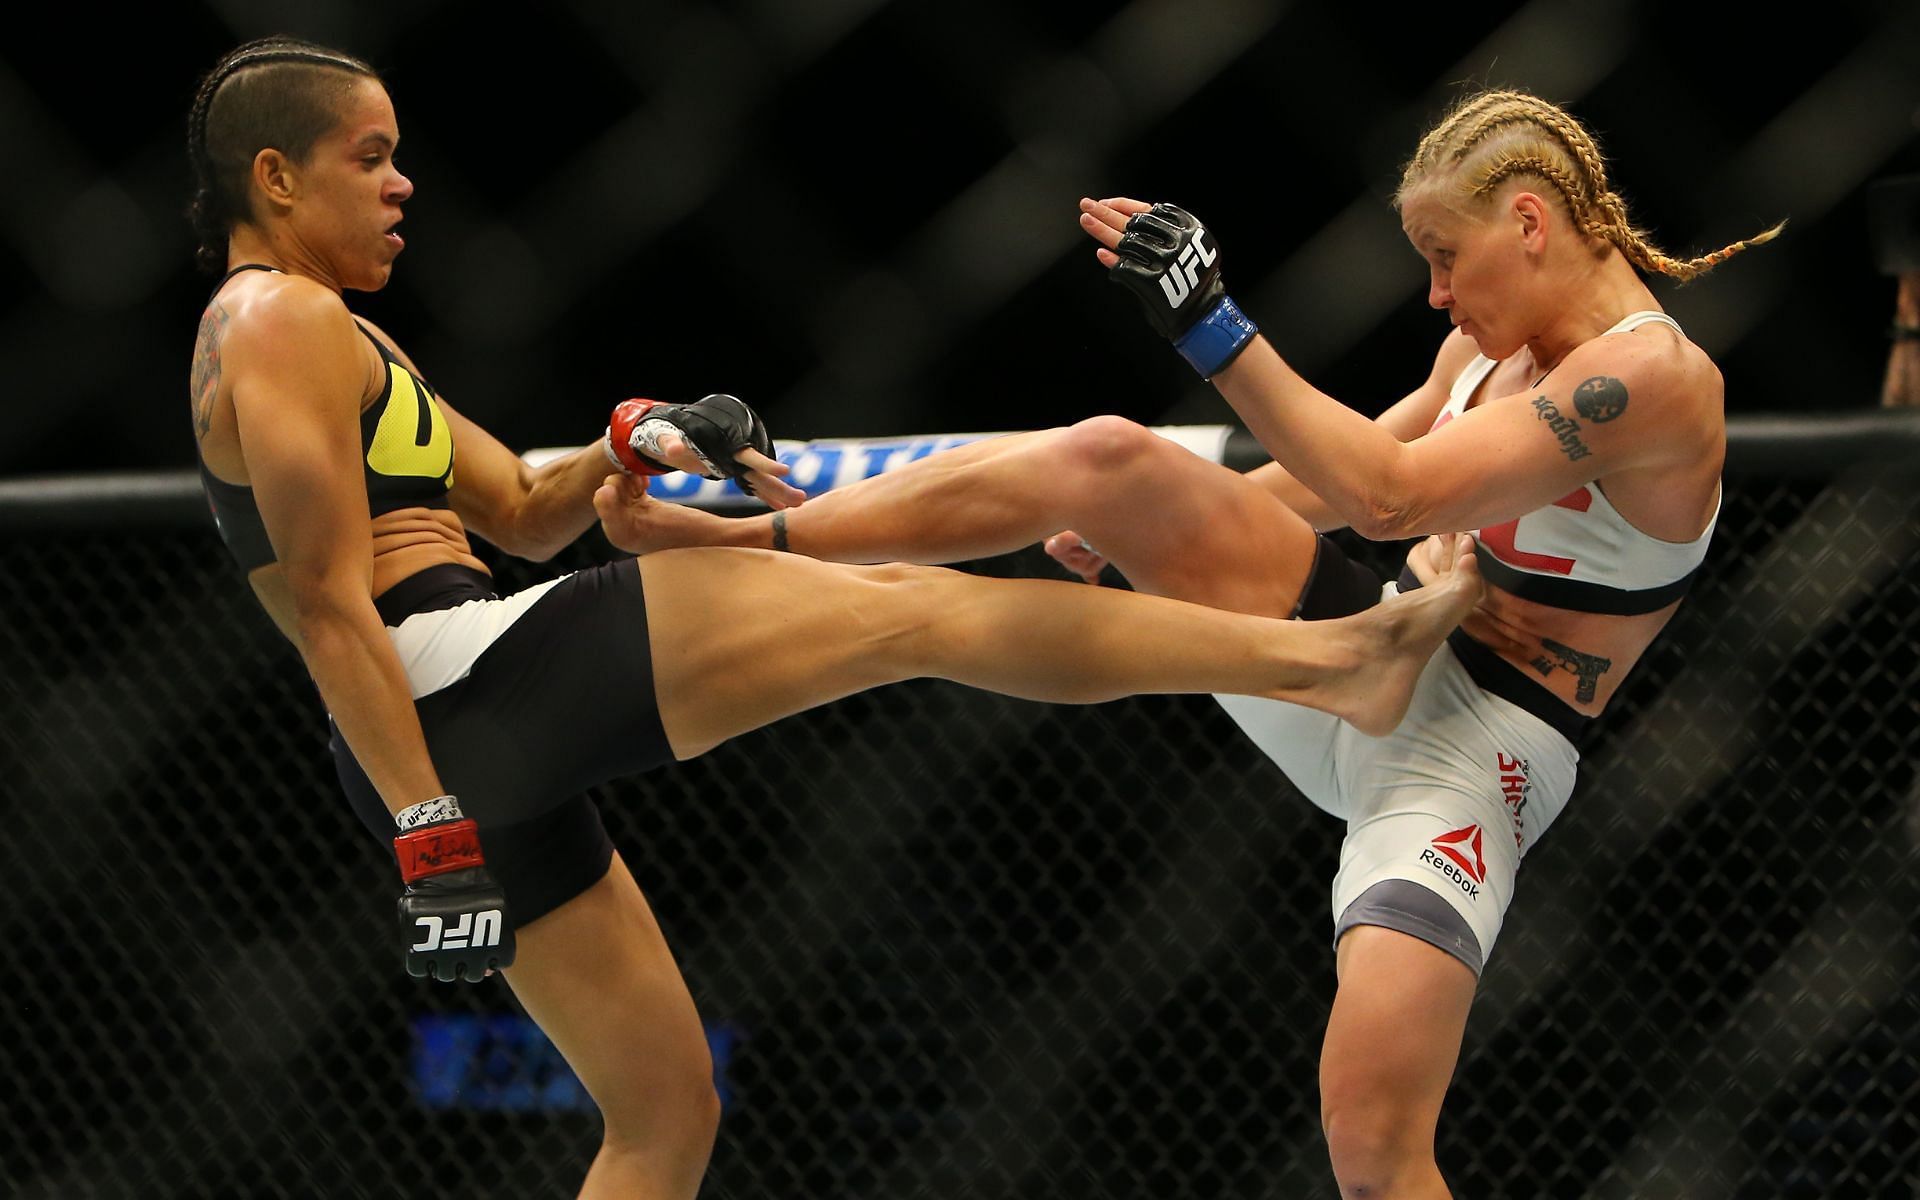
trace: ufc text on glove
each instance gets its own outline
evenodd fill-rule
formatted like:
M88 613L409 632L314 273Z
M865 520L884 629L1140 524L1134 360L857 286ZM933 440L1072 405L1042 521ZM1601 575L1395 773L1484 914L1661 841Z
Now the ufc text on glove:
M1144 306L1150 323L1166 337L1203 378L1210 378L1230 364L1258 332L1258 328L1225 293L1221 280L1220 251L1210 232L1192 215L1174 205L1162 203L1130 218L1115 252L1119 261L1110 269L1109 278L1130 290Z
M403 811L398 817L402 831L393 844L405 889L396 906L406 969L411 975L445 981L479 981L488 971L512 966L516 952L514 929L504 893L486 866L475 822L461 814L457 802L449 795Z

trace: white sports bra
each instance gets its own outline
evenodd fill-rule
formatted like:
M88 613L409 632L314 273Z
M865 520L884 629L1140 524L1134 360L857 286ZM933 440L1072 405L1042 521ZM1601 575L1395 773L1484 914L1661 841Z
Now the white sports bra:
M1596 481L1591 481L1563 497L1519 518L1473 531L1480 548L1479 565L1488 582L1523 599L1574 611L1630 615L1657 611L1683 597L1703 559L1719 513L1719 497L1712 520L1698 538L1681 544L1657 539L1635 528L1611 504ZM1434 430L1465 411L1470 398L1498 363L1477 355L1454 382L1449 399L1432 426ZM1631 314L1600 335L1625 332L1649 323L1662 323L1681 333L1679 325L1662 312L1646 311Z

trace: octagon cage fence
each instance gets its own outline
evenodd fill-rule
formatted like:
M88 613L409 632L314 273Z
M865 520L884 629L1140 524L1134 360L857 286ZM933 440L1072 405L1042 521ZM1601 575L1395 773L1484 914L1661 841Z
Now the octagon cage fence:
M1331 1197L1318 1123L1316 1055L1333 988L1327 897L1342 828L1304 802L1204 696L1051 708L932 681L861 694L739 739L694 762L606 787L596 797L675 948L707 1026L725 1110L705 1197L808 1197ZM431 986L401 973L390 925L397 878L335 793L316 693L233 571L188 475L18 480L1 485L0 757L7 763L4 933L9 999L0 1031L0 1177L13 1197L370 1197L571 1195L598 1141L598 1118L575 1079L502 985ZM1439 1162L1460 1194L1482 1197L1894 1197L1920 1187L1920 424L1894 413L1735 422L1720 529L1694 592L1589 739L1574 801L1535 852L1484 980L1440 1130ZM497 564L509 587L612 554L596 532L549 565ZM1059 573L1037 549L967 567L1011 576ZM1244 434L1222 435L1226 462L1250 466ZM1345 542L1386 571L1399 548Z

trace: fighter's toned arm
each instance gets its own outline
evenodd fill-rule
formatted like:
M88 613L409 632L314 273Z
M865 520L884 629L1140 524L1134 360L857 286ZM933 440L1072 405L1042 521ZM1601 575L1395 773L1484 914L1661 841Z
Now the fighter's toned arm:
M444 791L428 753L403 668L372 602L370 520L359 446L359 410L369 386L365 345L339 297L319 285L292 275L250 298L227 330L222 369L229 375L243 454L261 515L294 603L299 650L329 712L391 812L430 799Z
M1546 380L1524 392L1487 400L1432 433L1405 444L1306 383L1260 338L1214 382L1256 431L1282 449L1284 463L1363 536L1387 540L1496 524L1550 503L1588 482L1617 472L1650 469L1696 460L1715 433L1714 416L1685 377L1685 369L1630 334L1583 343Z
M448 500L466 528L513 556L544 562L577 538L595 519L590 499L607 472L606 457L593 445L534 468L436 393L435 399L446 418L454 440L455 470ZM362 321L416 377L423 377L411 359L381 329Z
M371 389L365 347L340 297L316 283L293 275L255 293L226 330L223 369L228 370L240 440L256 501L294 606L296 645L339 730L397 822L396 855L405 887L396 915L408 972L445 980L476 979L515 960L515 941L506 899L486 867L476 826L445 791L430 756L403 666L372 601L372 538L359 441L359 408ZM455 942L441 940L442 928L456 925L468 930Z
M1399 443L1409 443L1427 434L1446 403L1452 384L1475 355L1477 349L1469 338L1455 330L1442 344L1429 377L1417 388L1374 419L1374 423ZM1249 478L1262 485L1312 524L1317 531L1326 532L1346 526L1349 520L1278 462L1272 462L1250 471Z
M1082 227L1101 244L1100 261L1140 299L1152 324L1228 399L1256 437L1294 477L1358 532L1376 540L1455 531L1509 519L1546 504L1588 482L1617 472L1656 469L1696 459L1719 435L1718 380L1696 378L1697 369L1660 342L1627 334L1595 339L1574 349L1549 377L1523 392L1483 403L1435 433L1408 443L1303 380L1224 293L1217 247L1205 227L1182 209L1124 199L1082 202Z

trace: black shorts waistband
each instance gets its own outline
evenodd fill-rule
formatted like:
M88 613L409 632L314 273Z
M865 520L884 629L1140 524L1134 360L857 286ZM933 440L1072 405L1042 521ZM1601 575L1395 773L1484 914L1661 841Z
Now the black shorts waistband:
M395 627L413 614L442 610L476 599L497 599L492 578L483 572L461 564L446 563L431 566L403 579L374 599L375 606L385 625Z
M1457 629L1447 637L1448 646L1474 683L1484 691L1512 703L1547 724L1577 748L1594 719L1579 712L1546 687L1529 677L1490 648ZM1399 591L1406 593L1423 586L1410 569L1404 567L1398 581Z
M1550 690L1530 678L1490 648L1456 629L1448 638L1448 645L1470 677L1483 691L1509 701L1547 724L1577 748L1593 722L1592 718L1571 707Z

